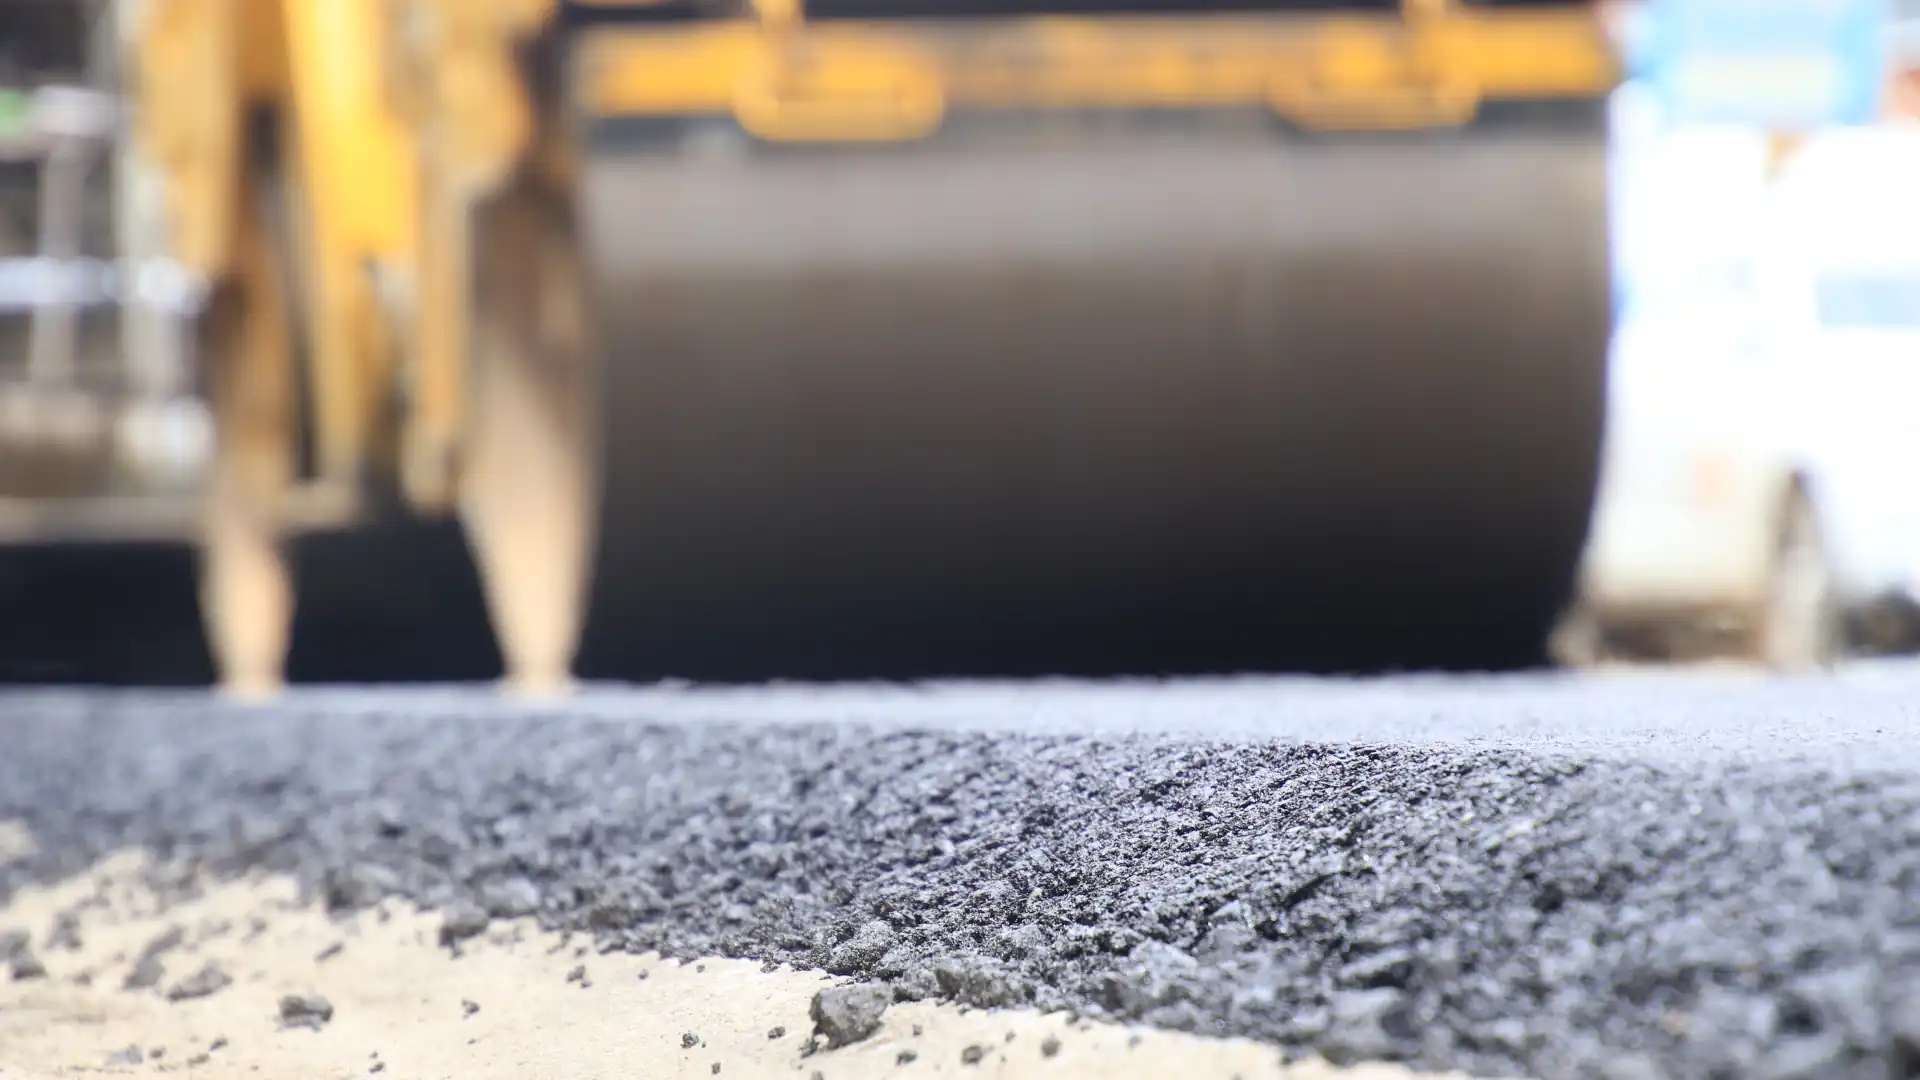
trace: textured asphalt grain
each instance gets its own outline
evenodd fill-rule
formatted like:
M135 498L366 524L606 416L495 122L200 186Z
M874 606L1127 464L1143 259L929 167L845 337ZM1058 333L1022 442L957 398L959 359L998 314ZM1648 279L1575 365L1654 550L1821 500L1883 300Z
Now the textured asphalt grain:
M1209 1033L1246 1034L1287 1050L1542 1078L1920 1076L1920 670L1887 665L1802 680L1659 676L1587 680L1534 677L900 689L602 690L539 709L464 690L312 692L254 711L187 693L30 692L0 696L0 817L25 820L37 852L0 862L0 892L82 871L98 856L131 844L224 873L259 868L292 872L338 907L396 894L460 913L535 909L544 922L611 946L789 962L982 1005L1028 1003Z

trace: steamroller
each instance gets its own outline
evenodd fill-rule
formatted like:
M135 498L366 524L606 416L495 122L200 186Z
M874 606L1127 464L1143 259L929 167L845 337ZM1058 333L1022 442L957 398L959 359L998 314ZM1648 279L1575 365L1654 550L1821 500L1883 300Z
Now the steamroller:
M588 678L716 674L753 652L772 676L891 666L936 675L992 674L1016 643L1048 645L1047 671L1272 670L1368 641L1416 664L1478 633L1542 639L1574 578L1595 484L1609 323L1604 105L1618 66L1597 5L1556 0L109 0L87 39L109 54L82 85L37 87L4 142L42 178L41 248L0 263L0 307L29 326L0 389L0 537L17 544L188 542L199 550L200 612L222 684L247 696L281 687L297 605L381 605L393 576L376 565L295 598L288 540L404 518L461 522L511 688L547 694ZM85 251L81 161L94 161L112 221L110 251Z

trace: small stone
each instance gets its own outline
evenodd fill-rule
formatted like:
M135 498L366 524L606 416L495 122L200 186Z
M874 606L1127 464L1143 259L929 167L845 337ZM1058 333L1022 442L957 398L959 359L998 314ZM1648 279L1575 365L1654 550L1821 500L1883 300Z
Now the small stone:
M1143 1040L1141 1035L1135 1034L1129 1037L1127 1045L1130 1050L1139 1047Z
M569 971L566 977L566 983L573 983L585 981L586 975L586 969L584 965L577 965Z
M856 930L851 938L833 949L826 964L826 969L836 974L849 975L869 969L886 954L896 940L896 933L886 921L876 919L864 923Z
M978 1065L984 1058L987 1051L985 1046L974 1044L963 1049L960 1056L961 1064L969 1066Z
M84 947L80 931L80 921L78 913L70 910L57 915L47 941L47 949L64 949L70 951L79 951Z
M891 1002L892 994L888 988L869 984L827 988L816 993L811 1004L810 1012L815 1032L827 1037L829 1049L844 1046L867 1039L879 1029L885 1011Z
M159 955L141 955L123 982L123 989L130 991L151 989L165 977L165 969Z
M1315 1047L1334 1065L1349 1065L1365 1060L1390 1059L1405 1052L1405 1044L1411 1041L1405 996L1391 987L1340 992L1334 995L1331 1005L1331 1023Z
M683 1049L693 1049L700 1045L700 1038L696 1033L690 1032L686 1032L682 1034L680 1042Z
M711 1065L711 1074L716 1075L720 1074L722 1069L721 1063L716 1062Z
M941 988L934 969L931 965L921 964L910 968L893 982L893 992L895 1000L901 1002L916 1002L940 996Z
M439 943L444 946L451 946L483 933L491 923L491 916L482 908L469 902L457 902L446 910L439 931Z
M330 915L373 906L385 896L398 890L398 879L390 872L375 864L368 863L327 870L323 881L324 903ZM383 923L388 915L383 908L380 913ZM256 920L256 932L265 927Z
M209 997L232 983L232 978L216 963L208 962L200 970L169 989L166 994L167 999L174 1002Z
M290 1028L301 1027L320 1030L331 1020L334 1010L330 1002L323 996L316 994L282 996L279 1003L279 1012L283 1026Z
M918 1055L917 1051L910 1049L902 1049L896 1056L896 1064L902 1066L910 1064L917 1059Z
M704 964L696 964L695 969L696 973L704 973L705 969Z
M148 1052L149 1057L154 1060L159 1060L165 1057L166 1050L165 1046L157 1046L150 1049Z
M480 1011L480 1007L477 1003L464 998L461 1002L463 1017L470 1017Z
M637 979L643 981L649 978L649 971L645 969L641 969L637 975Z
M43 978L48 974L46 967L31 950L23 950L12 958L11 971L13 980L20 981Z
M130 1045L125 1048L108 1056L107 1065L140 1065L145 1059L144 1054L141 1048L136 1045Z
M767 1036L768 1040L777 1040L785 1036L786 1030L783 1026L775 1026L768 1031Z
M825 1080L824 1072L816 1070L811 1073L810 1080Z
M1040 1047L1043 1057L1050 1058L1055 1057L1060 1051L1062 1044L1057 1035L1049 1034L1043 1040Z
M534 913L539 908L540 896L538 888L526 878L517 876L486 883L480 890L480 903L489 915L498 918L516 918Z
M229 1040L223 1036L218 1036L209 1044L209 1051L217 1051L226 1047L229 1045Z
M941 995L961 1004L982 1008L1001 1008L1024 1004L1027 997L1027 988L1018 977L1013 975L991 960L979 957L961 957L942 960L934 965L933 972Z
M919 1038L923 1033L923 1029L922 1025L918 1023L914 1023L911 1028L912 1035Z
M189 1056L186 1063L191 1067L195 1067L206 1064L210 1061L210 1055L204 1052L200 1052Z
M375 1074L383 1072L386 1067L385 1063L376 1061L370 1066L368 1070L370 1074Z
M1015 1041L1016 1033L1012 1031L1008 1031L1005 1036L1004 1042L1009 1043Z
M315 956L315 963L323 963L341 954L344 949L344 943L337 941L329 945Z

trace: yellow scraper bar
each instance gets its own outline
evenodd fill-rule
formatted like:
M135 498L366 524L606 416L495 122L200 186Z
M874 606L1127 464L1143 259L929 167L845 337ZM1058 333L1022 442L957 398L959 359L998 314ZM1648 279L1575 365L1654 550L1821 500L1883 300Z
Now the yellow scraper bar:
M952 111L1011 109L1166 109L1265 107L1308 129L1408 129L1456 125L1473 119L1483 101L1576 99L1605 95L1618 79L1618 63L1598 17L1587 4L1516 12L1467 10L1443 4L1405 14L1172 17L1038 17L964 23L802 22L778 27L751 20L596 30L581 45L577 99L589 114L603 118L731 115L759 138L789 141L900 140L930 135Z

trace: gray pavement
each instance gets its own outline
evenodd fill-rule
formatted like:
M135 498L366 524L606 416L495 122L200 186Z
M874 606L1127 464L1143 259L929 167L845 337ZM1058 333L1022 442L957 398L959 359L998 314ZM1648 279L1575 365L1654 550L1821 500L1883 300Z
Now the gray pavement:
M434 906L533 907L548 925L593 935L603 946L796 962L891 985L896 996L942 995L981 1005L1025 1002L1197 1031L1250 1035L1286 1049L1543 1078L1920 1076L1920 668L1878 663L1819 678L1768 679L1737 673L1221 681L1166 684L704 689L593 687L565 706L516 705L471 689L307 691L263 710L218 704L198 694L47 690L0 695L0 817L26 821L40 852L0 864L0 891L78 871L104 852L135 843L225 872L261 867L294 872L339 908L398 893Z

